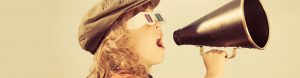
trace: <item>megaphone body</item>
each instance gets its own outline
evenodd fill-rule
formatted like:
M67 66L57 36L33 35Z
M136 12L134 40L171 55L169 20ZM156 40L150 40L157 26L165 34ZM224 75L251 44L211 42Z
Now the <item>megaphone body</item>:
M216 10L184 27L174 31L173 36L174 40L177 45L197 45L202 46L223 47L240 47L249 48L264 49L264 48L267 43L269 36L269 26L266 14L261 4L258 0L234 0Z

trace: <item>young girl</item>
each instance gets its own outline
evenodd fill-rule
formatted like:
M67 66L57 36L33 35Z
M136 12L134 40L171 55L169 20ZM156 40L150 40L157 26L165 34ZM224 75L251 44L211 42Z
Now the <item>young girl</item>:
M104 0L96 5L83 17L82 22L79 29L79 41L82 48L87 51L91 52L94 56L94 63L91 69L90 73L86 78L152 78L148 71L151 67L153 65L161 63L163 59L165 49L163 45L163 34L161 30L160 23L156 20L154 24L145 24L138 26L133 25L136 21L129 21L133 17L142 12L148 13L152 13L153 9L159 4L159 0ZM226 53L220 50L212 50L202 55L207 70L205 78L217 78L221 76L223 72L223 66L225 59Z

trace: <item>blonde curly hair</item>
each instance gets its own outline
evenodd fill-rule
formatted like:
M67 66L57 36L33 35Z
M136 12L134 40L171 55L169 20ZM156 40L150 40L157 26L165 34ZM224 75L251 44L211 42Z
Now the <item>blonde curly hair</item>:
M148 76L148 71L147 67L139 62L140 60L133 47L134 43L131 41L129 32L126 28L126 24L127 20L131 18L138 13L146 10L147 9L153 9L153 5L149 2L141 6L131 10L121 15L112 25L112 26L103 41L98 48L95 54L94 58L93 65L91 68L90 73L87 77L88 78L110 78L113 73L116 73L121 70L126 70L127 72L125 73L145 78L149 77ZM101 6L107 6L105 5L101 4L103 5Z

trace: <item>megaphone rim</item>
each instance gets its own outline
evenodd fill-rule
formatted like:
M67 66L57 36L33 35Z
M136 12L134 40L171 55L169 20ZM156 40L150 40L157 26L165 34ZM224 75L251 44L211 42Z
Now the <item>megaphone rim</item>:
M245 32L247 35L247 37L251 44L256 48L261 50L265 49L265 48L269 41L270 31L269 29L271 28L267 29L269 30L268 33L268 37L266 42L263 47L258 46L252 38L250 32L249 34L248 26L246 20L245 14L244 11L245 13L244 9L245 11L245 7L244 3L245 5L245 0L241 0L240 4L242 8L240 8L242 12L243 16L242 14L242 21L243 27L245 31ZM266 18L265 16L266 20L267 20L268 20L265 10L262 6L261 2L258 0L254 0L257 1L258 1L259 5L260 7L261 5L261 8L265 14ZM268 21L267 22L269 28L269 24Z

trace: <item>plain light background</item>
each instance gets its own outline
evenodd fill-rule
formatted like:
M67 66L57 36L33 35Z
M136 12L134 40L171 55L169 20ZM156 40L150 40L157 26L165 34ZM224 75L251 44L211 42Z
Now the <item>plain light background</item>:
M0 5L0 78L84 78L88 73L92 62L93 56L80 48L77 39L77 34L79 21L85 12L99 0L1 0ZM270 30L271 31L269 43L265 50L247 49L239 49L237 57L226 61L224 78L300 78L299 72L300 70L300 54L299 50L300 38L300 25L299 21L300 15L300 0L261 0L269 18ZM173 31L184 26L219 7L227 3L232 0L162 0L156 11L161 12L167 21L163 28L166 47L165 59L163 63L154 66L152 70L152 75L156 78L203 78L205 71L201 56L199 54L199 48L194 46L178 46L173 42L172 35ZM219 48L227 51L231 51L230 48Z

